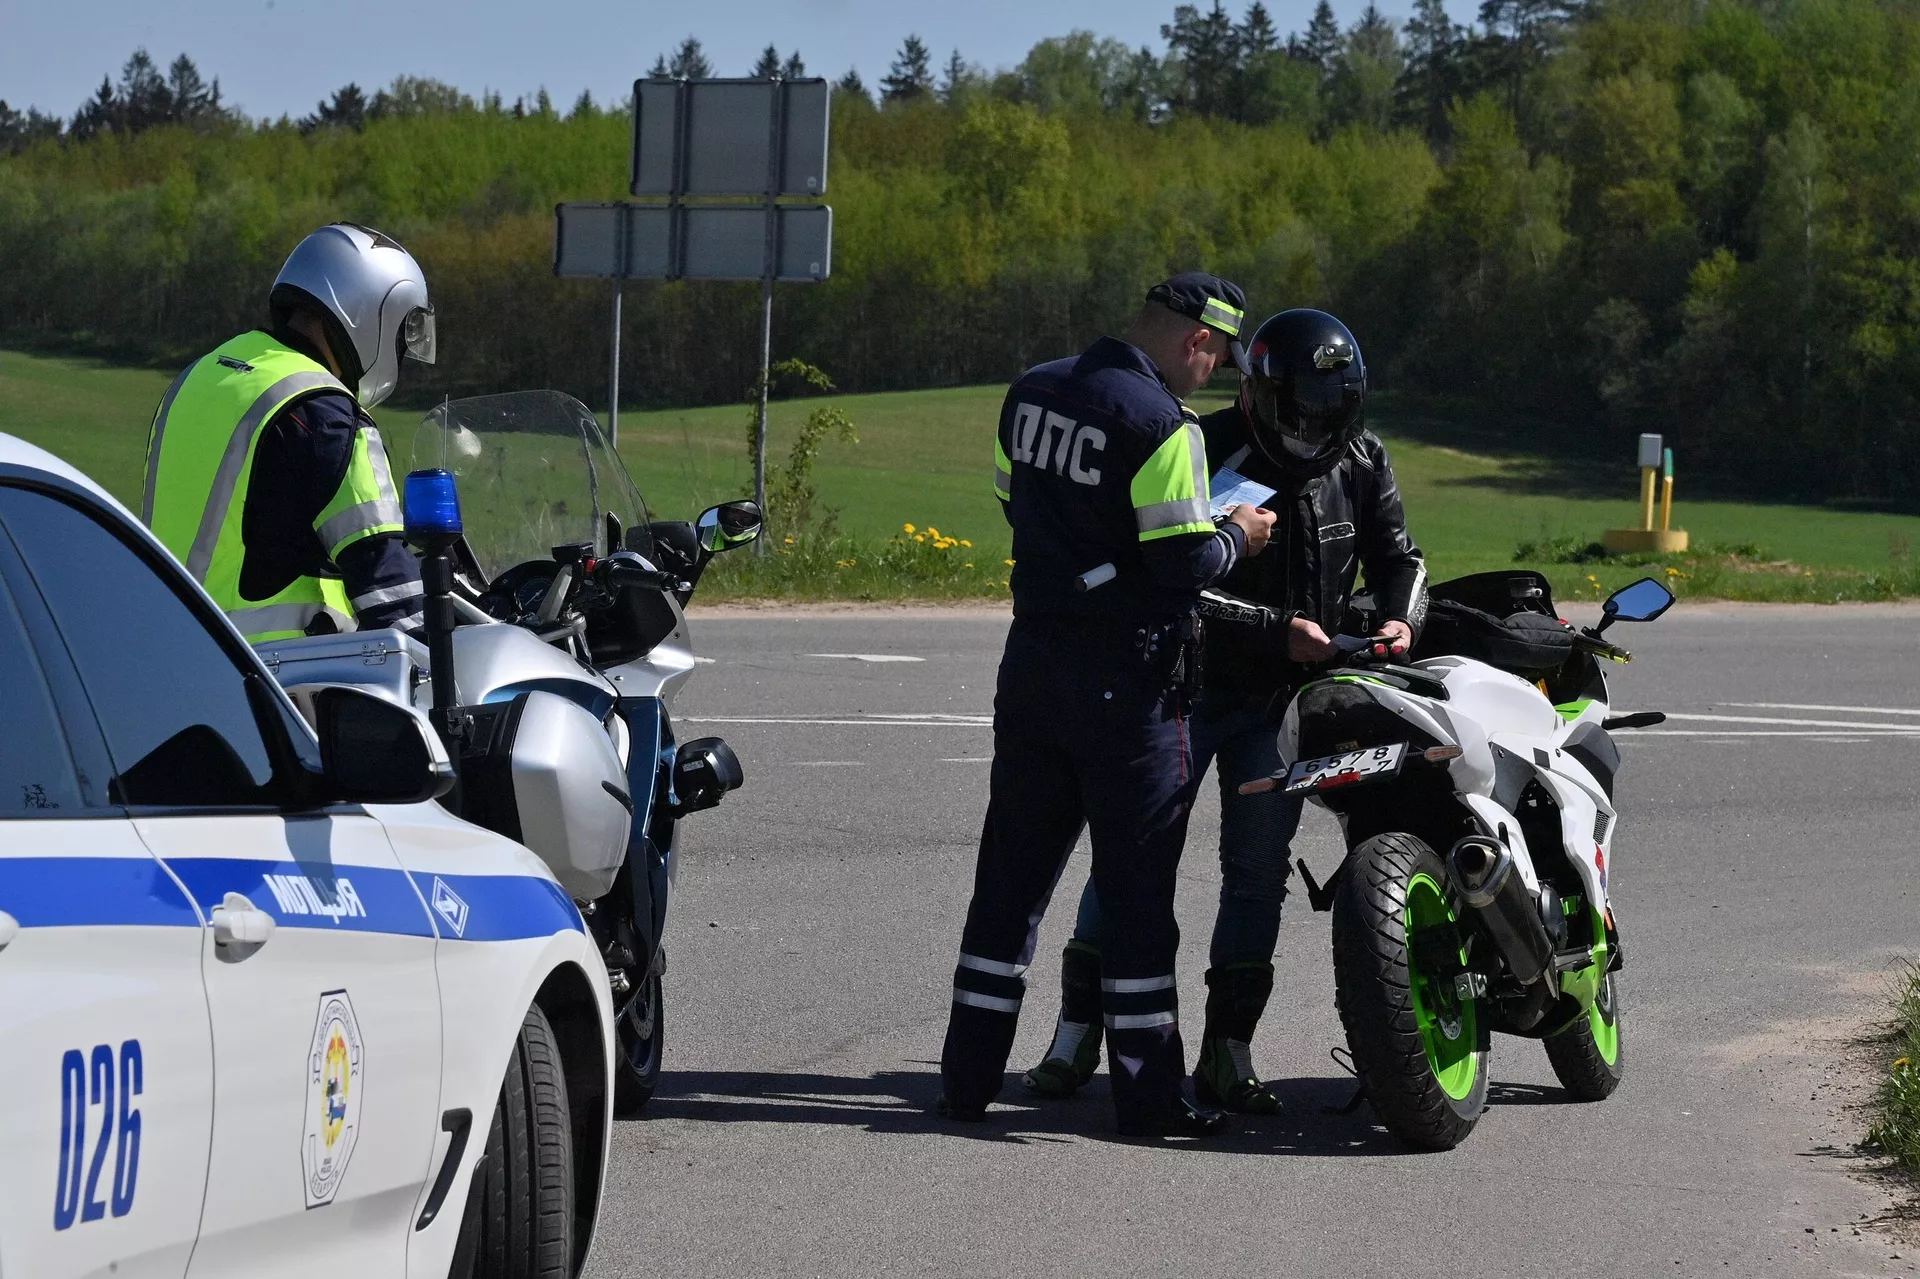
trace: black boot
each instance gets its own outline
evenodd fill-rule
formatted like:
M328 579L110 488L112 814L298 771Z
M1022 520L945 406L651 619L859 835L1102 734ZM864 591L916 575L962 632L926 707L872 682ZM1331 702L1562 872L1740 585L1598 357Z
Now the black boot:
M1273 1114L1280 1110L1280 1101L1271 1088L1257 1077L1252 1066L1250 1044L1273 987L1274 969L1272 963L1242 963L1209 969L1205 977L1209 990L1202 1046L1193 1074L1196 1094L1201 1101L1240 1113Z
M1022 1076L1027 1087L1041 1096L1058 1099L1067 1097L1090 1080L1099 1066L1102 1026L1099 949L1074 939L1066 944L1062 967L1062 1004L1054 1038L1042 1062Z

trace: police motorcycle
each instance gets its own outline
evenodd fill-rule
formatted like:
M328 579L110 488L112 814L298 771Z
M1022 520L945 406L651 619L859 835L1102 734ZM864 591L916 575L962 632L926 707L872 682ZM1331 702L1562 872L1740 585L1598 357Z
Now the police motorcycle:
M1344 662L1298 690L1278 731L1282 769L1241 789L1305 795L1337 815L1349 852L1324 885L1298 860L1313 908L1330 911L1337 1002L1359 1091L1390 1131L1416 1148L1451 1149L1471 1132L1487 1104L1491 1031L1542 1040L1559 1082L1575 1099L1600 1100L1614 1092L1624 1070L1617 976L1625 957L1608 891L1619 753L1610 732L1660 723L1660 712L1613 715L1602 660L1625 663L1632 655L1602 636L1616 622L1654 621L1674 602L1671 592L1648 577L1607 598L1599 625L1578 630L1556 617L1548 583L1534 572L1481 574L1430 588L1433 613L1409 661L1390 661L1363 637L1339 636ZM1213 602L1214 617L1254 625L1285 624L1241 600ZM1484 625L1434 627L1439 616Z
M260 654L304 711L319 688L350 683L426 712L448 744L459 780L443 802L467 820L520 842L542 858L577 904L606 962L616 1019L615 1113L634 1114L650 1099L658 1081L663 1043L664 931L681 817L716 805L743 780L736 754L720 738L677 740L670 704L696 665L684 607L711 557L759 538L762 514L751 500L722 503L688 522L652 521L637 487L586 406L557 391L529 391L447 401L416 427L404 499L408 540L420 551L427 598L426 644L390 629L261 644Z

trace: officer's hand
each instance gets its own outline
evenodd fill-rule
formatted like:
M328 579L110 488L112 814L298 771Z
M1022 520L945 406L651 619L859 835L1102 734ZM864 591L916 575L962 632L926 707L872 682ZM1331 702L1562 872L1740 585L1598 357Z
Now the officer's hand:
M1267 545L1276 516L1274 512L1246 503L1241 503L1234 506L1227 514L1228 522L1238 525L1243 531L1245 542L1245 554L1251 556L1259 554Z
M1411 628L1407 622L1400 620L1390 620L1381 625L1375 639L1387 643L1391 655L1399 655L1404 653L1410 648L1412 640Z
M1290 620L1288 638L1288 655L1295 661L1305 663L1316 663L1326 661L1337 655L1337 651L1322 628L1310 619L1297 617Z

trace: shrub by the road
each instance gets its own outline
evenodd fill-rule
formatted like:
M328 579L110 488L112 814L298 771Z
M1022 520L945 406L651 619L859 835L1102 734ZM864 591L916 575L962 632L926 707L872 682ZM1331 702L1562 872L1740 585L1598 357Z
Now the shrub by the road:
M765 556L745 548L714 561L700 581L700 601L707 603L736 599L893 601L911 599L1007 599L1010 564L995 548L976 548L972 540L907 522L901 532L886 540L819 531L770 537Z
M1895 1002L1891 1041L1895 1055L1878 1093L1874 1123L1868 1133L1867 1144L1887 1155L1906 1171L1920 1176L1920 964L1910 965L1899 984Z

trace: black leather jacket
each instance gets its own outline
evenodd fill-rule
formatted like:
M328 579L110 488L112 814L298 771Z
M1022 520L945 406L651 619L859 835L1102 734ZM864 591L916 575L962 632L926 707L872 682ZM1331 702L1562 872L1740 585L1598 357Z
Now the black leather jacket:
M1252 442L1243 412L1237 404L1202 418L1211 472L1225 466L1278 492L1264 504L1278 515L1270 542L1260 555L1242 558L1219 586L1225 592L1269 606L1284 617L1302 616L1318 623L1329 636L1339 633L1361 571L1375 596L1379 619L1408 621L1416 631L1424 608L1424 557L1407 532L1402 503L1385 445L1365 430L1328 474L1305 482L1288 480ZM1205 667L1209 696L1266 699L1297 686L1311 671L1287 657L1287 628L1279 625L1263 633L1233 623L1211 622L1206 630Z

